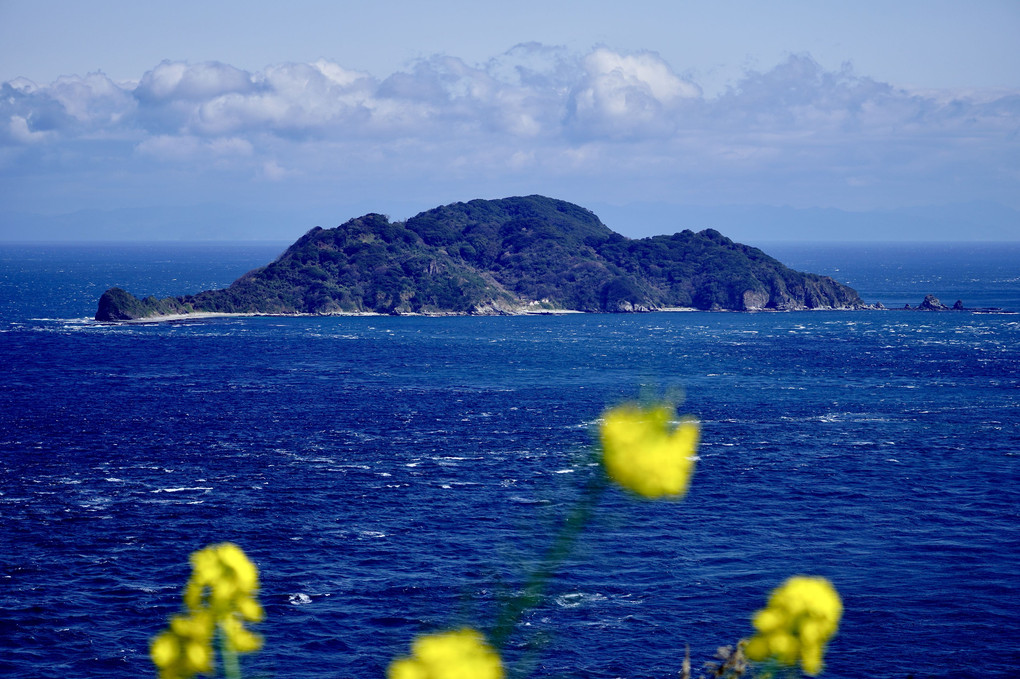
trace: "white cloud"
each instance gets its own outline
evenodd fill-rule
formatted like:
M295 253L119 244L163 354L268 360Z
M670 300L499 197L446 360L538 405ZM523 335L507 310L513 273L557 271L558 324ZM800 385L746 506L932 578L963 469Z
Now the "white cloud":
M40 142L46 139L51 133L39 131L33 131L29 126L28 120L24 117L16 115L12 115L9 120L8 129L10 138L16 142L26 144Z
M584 55L575 54L562 47L550 46L532 42L517 45L506 52L491 59L485 64L485 69L493 78L505 83L535 90L555 92L565 96L583 73Z
M11 89L21 94L31 94L39 89L39 86L33 81L23 77L18 77L6 83Z
M48 95L61 104L68 115L83 123L102 126L119 124L124 116L130 113L135 105L129 93L101 73L93 73L83 77L61 77L47 89Z
M214 62L191 65L180 62L164 61L149 72L145 73L134 92L139 99L149 101L186 100L200 101L229 93L252 91L254 85L250 75L244 71L225 64Z
M176 169L189 163L195 173L267 178L282 184L295 177L318 177L335 185L350 181L385 184L396 176L428 185L510 181L527 173L536 185L591 185L593 194L615 192L624 201L630 192L741 201L753 185L791 203L854 189L855 196L912 191L915 202L925 195L1018 196L1020 93L911 92L855 74L850 66L828 72L807 55L794 55L769 70L751 72L721 95L709 97L653 52L623 53L601 46L584 55L529 42L478 65L445 54L422 59L383 80L330 61L279 64L251 73L220 63L162 62L134 83L116 83L100 73L62 78L45 86L22 79L0 84L0 145L9 147L1 180L13 181L10 167L61 162L61 171L89 173L89 154L99 154L112 164L138 162L138 171L160 175L160 162Z
M691 83L682 80L674 74L669 66L656 55L651 53L643 53L635 55L622 55L606 48L598 48L585 59L585 65L590 77L599 84L600 89L612 90L622 86L646 90L657 100L664 103L669 103L681 97L691 98L700 96L700 89Z
M135 104L132 95L100 73L93 73L85 76L64 76L49 85L41 86L22 78L0 85L0 120L6 119L10 122L7 139L15 143L54 142L62 138L78 139L123 137L125 130L124 118L134 112ZM4 137L0 133L0 144Z
M266 132L288 135L320 134L360 116L364 117L364 105L374 89L374 81L365 74L347 70L336 64L321 60L313 64L285 64L269 67L264 72L251 74L219 64L190 65L165 62L145 75L135 92L143 107L141 114L146 123L199 135L219 135L246 132Z
M593 136L626 137L640 138L670 134L679 122L679 104L688 99L699 99L702 93L697 86L678 77L663 60L653 53L622 55L604 47L594 50L584 60L585 75L573 91L571 106L573 122L581 131Z

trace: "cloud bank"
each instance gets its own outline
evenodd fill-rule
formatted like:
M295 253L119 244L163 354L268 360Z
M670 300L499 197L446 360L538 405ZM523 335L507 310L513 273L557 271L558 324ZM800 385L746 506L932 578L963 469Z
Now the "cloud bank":
M583 55L540 44L522 44L479 65L452 56L435 54L383 78L328 61L278 64L253 73L222 63L162 62L132 82L114 82L101 73L64 77L46 85L18 79L0 84L0 174L10 201L26 210L45 199L70 208L136 201L159 204L158 196L202 194L241 201L255 183L266 187L286 185L303 199L409 192L434 195L429 205L448 198L495 197L527 190L578 200L641 201L712 204L753 202L856 209L986 199L1020 208L1020 93L912 92L856 74L850 65L828 72L808 55L793 55L767 71L748 71L719 96L706 97L697 83L652 52L624 53L600 46Z

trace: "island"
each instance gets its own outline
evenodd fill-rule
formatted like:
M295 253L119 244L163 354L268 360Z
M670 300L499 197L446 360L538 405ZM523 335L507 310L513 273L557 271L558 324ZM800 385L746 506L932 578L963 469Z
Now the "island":
M428 210L400 223L380 214L366 214L332 229L312 228L270 264L244 274L227 288L176 297L142 299L120 288L109 289L99 298L97 321L126 321L206 314L287 315L393 314L506 314L575 312L635 312L680 309L737 311L865 308L857 292L829 277L795 271L756 248L735 242L712 229L633 239L615 233L590 210L562 200L536 195L460 202Z
M1007 311L1000 307L985 307L971 308L965 307L963 301L958 299L951 307L941 302L939 298L932 294L927 294L922 301L917 307L911 307L908 302L903 308L905 310L928 311L964 311L972 313L989 313L1012 314L1016 312L1011 311Z

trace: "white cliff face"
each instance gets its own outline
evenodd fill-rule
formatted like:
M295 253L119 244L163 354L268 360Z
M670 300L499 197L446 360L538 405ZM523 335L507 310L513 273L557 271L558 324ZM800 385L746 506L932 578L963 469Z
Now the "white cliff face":
M742 294L743 309L748 311L759 310L766 308L769 302L770 297L767 292L760 290L747 290Z

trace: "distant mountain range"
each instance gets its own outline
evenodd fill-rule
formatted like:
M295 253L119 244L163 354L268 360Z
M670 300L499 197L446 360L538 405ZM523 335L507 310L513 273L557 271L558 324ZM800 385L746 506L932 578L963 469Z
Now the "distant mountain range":
M101 297L96 320L113 321L192 313L301 314L377 313L390 314L505 314L564 311L623 312L683 308L726 310L853 308L864 306L856 291L824 276L794 271L756 248L736 243L712 229L631 240L610 230L592 211L564 201L535 195L494 200L477 200L438 207L397 223L380 214L368 214L331 229L313 228L269 265L245 274L227 288L174 298L140 298L115 287Z

